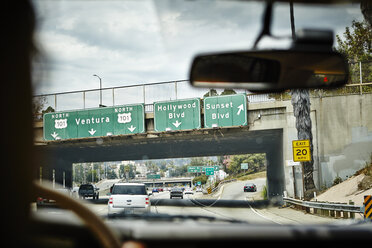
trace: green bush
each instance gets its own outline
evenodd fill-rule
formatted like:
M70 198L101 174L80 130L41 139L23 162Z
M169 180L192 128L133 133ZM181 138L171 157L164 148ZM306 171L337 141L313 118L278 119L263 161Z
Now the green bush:
M263 188L261 192L261 195L264 200L267 200L268 199L267 194L267 189L266 185L264 186L263 187Z
M203 175L194 178L193 180L193 184L194 184L200 181L202 183L200 184L205 184L207 182L208 178L205 174L201 174Z
M342 182L343 181L341 177L337 176L334 180L333 182L333 186L338 184Z

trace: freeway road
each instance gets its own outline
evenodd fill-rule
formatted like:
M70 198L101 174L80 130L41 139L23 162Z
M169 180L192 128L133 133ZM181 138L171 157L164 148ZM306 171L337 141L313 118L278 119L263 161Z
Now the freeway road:
M198 205L202 207L179 207L159 206L153 205L153 211L158 213L179 214L183 215L187 214L194 215L204 215L218 218L234 220L264 223L271 223L275 222L256 212L249 204L247 200L255 199L259 198L260 192L266 183L266 178L259 178L248 182L254 182L257 186L257 192L244 192L243 189L244 184L249 181L238 181L224 185L219 192L211 196L206 196L201 193L194 193L194 195L186 195L186 200L192 201L194 205ZM218 207L212 206L221 200L242 200L247 202L246 207L231 208L229 207ZM154 195L154 198L165 198L169 199L169 192L162 192ZM212 199L216 200L208 203L208 205L198 201L198 199Z
M225 184L221 187L219 191L211 195L205 195L200 192L193 192L195 194L185 195L183 199L170 199L170 195L168 191L157 193L150 197L152 204L151 212L155 213L178 215L195 215L213 217L220 219L246 221L251 223L278 224L322 224L340 221L340 220L321 217L305 213L288 208L280 208L276 206L268 206L260 201L260 192L266 183L266 178L260 178L248 181L237 181ZM86 203L89 208L98 215L103 217L107 216L108 209L107 205L108 195L100 195L100 200L97 202L87 201ZM248 182L257 184L257 192L243 192L243 185ZM54 208L47 212L56 212ZM103 184L99 186L105 188Z
M157 206L156 203L152 205L152 212L157 213L184 215L202 215L225 219L236 220L241 220L253 222L267 223L268 222L273 223L273 221L263 217L251 208L247 201L246 207L239 208L219 207L212 206L219 200L250 200L258 198L263 186L267 183L265 178L254 179L248 182L254 182L257 186L257 192L243 192L243 185L247 182L239 181L223 185L220 191L211 196L205 195L200 192L194 192L194 195L190 194L184 195L184 199L172 199L172 201L191 201L193 204L184 204L187 206ZM107 205L93 204L88 205L92 208L95 213L103 216L107 214ZM156 199L170 199L170 193L166 191L164 192L155 193L151 196L152 202ZM205 205L197 200L200 199L215 199L206 205ZM104 199L104 196L99 197ZM200 206L196 206L197 203Z
M221 187L220 191L210 196L196 191L193 195L185 195L183 199L174 199L170 200L169 192L159 192L150 197L153 203L151 211L155 213L178 215L201 215L230 220L247 221L251 223L270 224L309 224L330 223L338 220L331 219L307 214L288 208L269 207L261 208L254 206L255 202L260 199L260 192L266 183L266 178L260 178L248 181L238 181L226 184ZM99 215L103 216L107 215L107 204L89 204L92 210ZM254 182L257 186L257 192L243 192L243 185L248 182ZM157 200L163 200L170 202L181 203L176 206L171 206L168 204L157 204ZM233 206L236 202L240 203L236 206Z

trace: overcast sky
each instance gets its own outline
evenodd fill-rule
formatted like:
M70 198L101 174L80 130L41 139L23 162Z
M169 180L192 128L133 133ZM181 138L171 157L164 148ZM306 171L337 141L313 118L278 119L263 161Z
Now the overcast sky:
M195 54L208 51L246 49L250 49L259 31L261 16L264 9L262 3L235 1L162 1L62 1L34 0L37 13L38 28L36 36L43 58L37 62L35 73L38 83L35 94L42 94L97 88L99 87L99 79L92 74L98 74L102 79L103 87L108 87L187 79L190 63ZM331 28L341 35L346 26L350 26L353 19L362 20L359 5L354 5L346 9L340 7L304 9L295 5L295 13L296 29L307 27L320 28ZM288 3L275 8L272 31L275 35L290 36L289 12ZM287 46L289 41L265 39L261 45L266 47ZM182 87L178 92L178 98L182 98Z

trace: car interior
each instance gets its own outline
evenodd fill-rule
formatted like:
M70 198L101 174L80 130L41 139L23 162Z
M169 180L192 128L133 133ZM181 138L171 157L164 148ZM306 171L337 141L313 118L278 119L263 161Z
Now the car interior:
M7 1L2 4L1 27L3 31L0 74L5 87L2 99L4 112L3 119L5 126L3 175L1 179L2 197L2 215L4 245L14 247L200 247L276 244L280 243L302 245L316 244L327 245L344 245L346 240L366 246L371 239L372 227L371 222L362 222L350 225L278 225L264 224L260 225L244 222L215 219L209 217L185 215L150 216L146 219L133 217L122 220L118 219L101 219L81 202L51 188L37 180L37 165L44 159L43 154L35 152L33 128L32 101L34 81L32 62L41 58L33 37L37 22L33 2L28 0L18 1ZM189 82L193 87L230 89L242 88L255 93L280 92L292 89L332 89L345 85L349 77L349 69L345 56L332 49L333 39L333 30L301 30L288 49L273 49L259 48L260 41L266 37L275 37L271 32L273 21L273 6L277 3L335 5L366 2L371 11L371 2L352 0L292 0L263 0L259 2L265 6L261 19L256 21L261 23L261 28L251 49L236 51L211 52L196 54L190 66ZM52 217L41 211L34 214L31 206L41 194L46 198L54 199L63 212ZM91 1L84 1L88 6Z

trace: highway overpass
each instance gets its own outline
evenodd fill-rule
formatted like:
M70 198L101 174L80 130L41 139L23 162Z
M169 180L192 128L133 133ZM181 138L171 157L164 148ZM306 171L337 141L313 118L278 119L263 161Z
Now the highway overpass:
M285 189L290 196L302 194L302 180L301 167L295 167L294 171L286 162L293 159L292 148L292 141L297 139L297 135L291 102L287 100L247 104L248 120L248 126L203 128L184 131L154 131L154 113L145 113L145 126L146 132L132 135L123 135L48 141L43 141L43 122L35 123L36 145L37 151L49 155L41 163L44 178L51 178L51 170L55 171L56 182L61 182L64 174L66 179L66 184L71 186L72 163L79 162L91 162L154 159L253 153L266 153L267 163L267 183L270 196L281 195ZM371 94L353 95L326 97L311 97L311 113L314 150L314 176L315 184L319 188L325 185L329 186L337 175L345 178L364 166L364 161L368 161L372 148L372 93Z
M143 183L151 187L168 187L168 185L188 185L190 188L192 185L192 178L190 177L185 177L181 178L171 178L151 179L133 179L129 180L129 182L138 183Z

